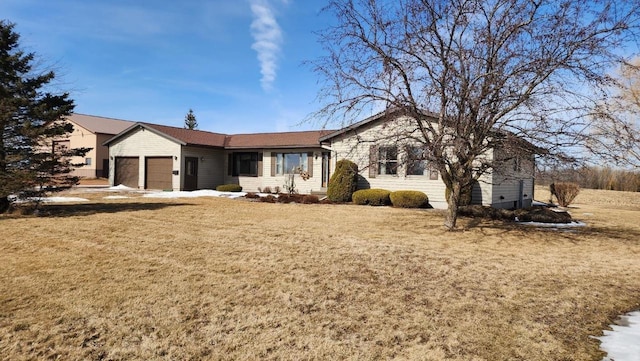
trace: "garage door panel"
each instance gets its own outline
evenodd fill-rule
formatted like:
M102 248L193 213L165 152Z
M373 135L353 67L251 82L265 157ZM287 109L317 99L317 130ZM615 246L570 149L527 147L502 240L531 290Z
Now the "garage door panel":
M127 186L127 187L138 188L139 184L139 157L115 157L115 170L114 185L119 185L121 184Z
M146 184L145 188L150 189L173 189L172 180L172 174L173 162L172 157L150 157L145 159L145 174Z

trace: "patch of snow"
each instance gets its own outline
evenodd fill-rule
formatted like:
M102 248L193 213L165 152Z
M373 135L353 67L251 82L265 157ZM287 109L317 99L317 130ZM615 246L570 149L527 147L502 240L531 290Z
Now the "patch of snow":
M533 200L532 202L532 206L545 206L543 207L554 206L551 204L539 201Z
M122 184L115 186L113 186L106 189L111 190L122 190L127 191L138 190L135 188L129 187Z
M56 203L79 202L88 202L89 200L84 198L74 197L44 197L42 198L30 198L23 200L16 200L16 203L26 202L30 202L39 201L45 203Z
M608 354L602 361L640 361L640 311L635 311L622 316L618 324L610 325L612 330L605 330L603 336L595 338L601 341L600 348Z
M122 196L114 195L112 196L106 196L102 198L105 199L126 199L131 197L126 196Z
M278 194L264 193L257 193L255 194L259 196L260 197L274 196L272 197L277 198L280 196Z
M24 199L21 199L14 195L8 197L12 202L17 203L21 203L36 202L38 201L44 203L55 203L78 202L88 202L89 200L84 198L74 197L42 197L40 198L36 197L32 197Z
M516 223L521 225L530 226L540 227L555 228L562 228L581 227L586 226L586 223L578 221L573 221L569 223L554 223L532 222L523 222L525 221L519 222L517 221Z
M213 190L197 190L195 191L182 191L160 192L156 192L144 194L143 197L154 198L170 198L186 198L209 197L214 197L237 198L244 197L246 194L246 192L221 192Z

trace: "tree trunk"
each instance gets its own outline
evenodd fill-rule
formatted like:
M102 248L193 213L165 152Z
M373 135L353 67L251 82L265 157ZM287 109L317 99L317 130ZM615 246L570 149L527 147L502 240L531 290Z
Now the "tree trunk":
M461 187L459 182L453 182L449 196L447 200L448 206L444 224L445 228L450 231L455 229L457 224L458 213L459 205L459 201L461 193Z
M6 195L5 197L0 197L0 214L7 212L9 208L11 203Z

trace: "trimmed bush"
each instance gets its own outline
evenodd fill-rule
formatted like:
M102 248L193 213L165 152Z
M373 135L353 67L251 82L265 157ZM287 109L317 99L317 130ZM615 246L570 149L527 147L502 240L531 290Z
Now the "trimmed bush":
M327 198L333 202L349 202L352 198L352 194L357 190L357 185L358 165L348 159L343 159L338 161L333 175L331 176L327 190Z
M409 208L417 208L426 207L428 204L428 196L424 193L419 191L409 190L399 190L391 193L389 197L391 202L394 207Z
M224 184L216 187L216 191L225 192L241 192L242 190L242 186L235 184Z
M382 189L362 189L364 190L359 190L353 193L352 196L353 203L360 205L382 206L390 204L390 191Z
M561 207L567 207L575 198L579 193L580 189L578 183L563 182L558 183L552 183L550 186L550 191L552 196L556 196L558 203Z

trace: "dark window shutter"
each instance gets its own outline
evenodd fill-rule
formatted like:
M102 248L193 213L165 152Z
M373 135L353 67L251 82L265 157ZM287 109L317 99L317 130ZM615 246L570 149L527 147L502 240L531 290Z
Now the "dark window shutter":
M271 153L271 175L273 178L276 174L276 153L272 152Z
M376 145L371 145L370 147L369 162L369 178L375 178L377 174L378 162L378 146Z
M228 156L228 176L232 176L233 172L233 153L229 153Z
M258 169L257 170L257 174L259 177L263 176L263 153L261 152L259 153L258 154L258 158L257 165Z
M309 152L307 156L308 156L307 163L307 174L308 172L309 177L313 177L313 160L314 154L313 152Z

